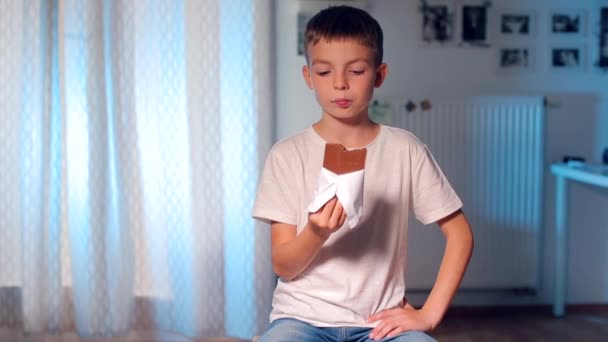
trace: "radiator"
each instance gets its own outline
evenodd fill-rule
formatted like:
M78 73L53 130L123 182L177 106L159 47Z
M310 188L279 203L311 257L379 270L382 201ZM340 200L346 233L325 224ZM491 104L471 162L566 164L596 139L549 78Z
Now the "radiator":
M475 250L461 287L465 289L537 289L541 278L542 242L542 223L544 106L542 97L497 96L454 99L431 99L431 110L424 111L419 107L410 112L404 109L394 120L395 124L413 133L428 145L435 158L464 203L463 209L471 224L475 239ZM445 240L436 225L425 227L413 218L410 223L407 280L408 289L428 289L433 285L442 256Z

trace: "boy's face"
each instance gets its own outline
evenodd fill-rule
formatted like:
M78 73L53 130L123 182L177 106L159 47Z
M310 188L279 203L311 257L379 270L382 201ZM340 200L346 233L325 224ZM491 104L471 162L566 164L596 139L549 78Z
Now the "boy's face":
M309 65L304 66L303 73L306 82L309 88L314 90L316 98L323 110L323 115L345 122L355 122L363 119L367 121L368 107L373 95L373 89L380 87L387 73L387 67L385 63L377 67L374 62L374 51L370 48L351 40L341 40L327 41L323 39L316 44L308 46Z

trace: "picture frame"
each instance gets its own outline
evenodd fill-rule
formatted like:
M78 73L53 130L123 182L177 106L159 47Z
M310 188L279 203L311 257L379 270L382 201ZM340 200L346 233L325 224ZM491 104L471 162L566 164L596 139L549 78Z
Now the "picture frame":
M305 39L304 34L307 24L309 20L315 14L307 11L301 11L297 13L297 56L304 56L305 48Z
M500 74L522 74L529 73L535 70L535 52L531 45L504 45L498 47L496 57L498 70Z
M549 53L549 64L550 70L557 71L583 71L586 69L587 53L586 48L582 45L571 45L559 44L551 47Z
M599 58L597 62L597 66L602 69L608 70L608 6L600 8L600 23L599 30L598 39L599 47L598 45Z
M466 1L460 5L459 12L459 29L460 43L473 46L480 46L485 47L489 46L489 32L488 28L489 18L488 4L481 1Z
M586 10L576 9L563 9L561 10L554 10L549 13L549 33L554 36L576 38L581 38L587 36L588 16Z
M538 26L538 15L536 11L524 9L510 9L502 8L492 11L493 15L491 17L491 33L492 39L501 40L528 40L537 36Z
M425 45L446 45L453 44L455 37L455 6L453 1L445 0L435 0L431 1L425 1L420 8L421 18L421 42Z

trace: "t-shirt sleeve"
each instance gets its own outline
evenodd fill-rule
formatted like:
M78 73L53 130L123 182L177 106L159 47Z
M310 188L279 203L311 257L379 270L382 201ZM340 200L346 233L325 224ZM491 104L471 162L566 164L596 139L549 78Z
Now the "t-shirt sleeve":
M289 163L285 157L278 153L276 148L272 148L267 158L258 187L252 215L254 219L267 223L273 221L295 225L297 224L297 212L295 202L295 194L291 193L289 189L296 189L294 182L294 173L293 166Z
M462 207L462 202L452 187L443 173L427 147L423 145L413 156L412 165L412 190L411 199L412 207L415 217L422 223L426 225L437 221L453 213Z

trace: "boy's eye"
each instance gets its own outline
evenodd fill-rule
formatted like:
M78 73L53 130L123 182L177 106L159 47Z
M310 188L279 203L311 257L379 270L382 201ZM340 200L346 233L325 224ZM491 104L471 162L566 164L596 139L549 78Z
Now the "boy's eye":
M329 71L317 71L317 74L320 76L325 76L329 74Z
M352 73L356 75L360 75L364 73L365 70L351 70Z

